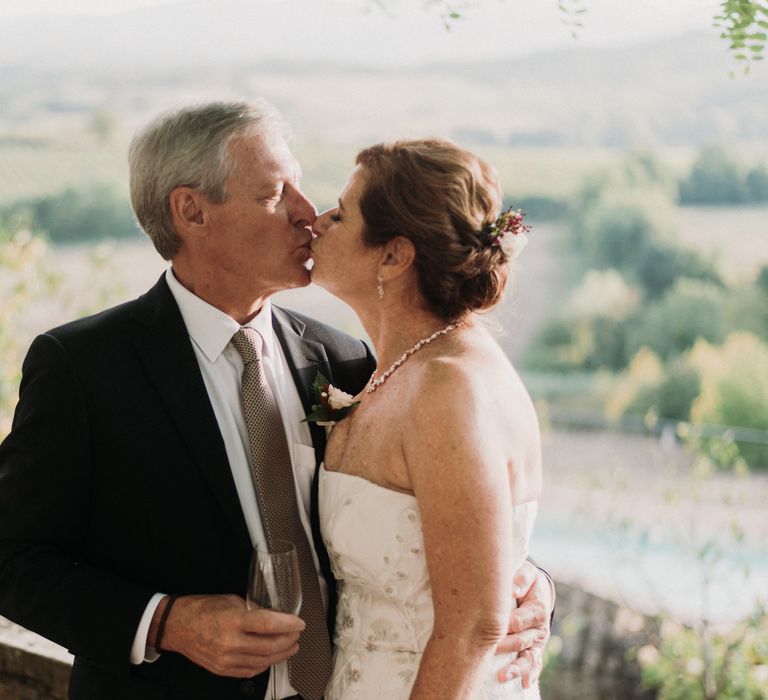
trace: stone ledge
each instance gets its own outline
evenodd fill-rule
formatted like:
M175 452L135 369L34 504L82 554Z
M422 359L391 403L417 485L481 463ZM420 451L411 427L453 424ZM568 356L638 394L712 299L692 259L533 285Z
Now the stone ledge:
M0 617L0 700L66 700L72 656L63 648Z

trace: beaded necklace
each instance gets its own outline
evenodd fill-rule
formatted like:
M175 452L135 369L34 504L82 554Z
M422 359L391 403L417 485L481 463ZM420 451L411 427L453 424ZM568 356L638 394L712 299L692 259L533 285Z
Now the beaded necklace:
M391 365L388 370L381 375L378 379L374 380L375 370L366 387L366 394L370 394L386 382L387 379L412 355L426 345L432 342L439 337L446 334L460 326L462 322L451 323L427 337L420 340L410 348L404 352L402 356Z

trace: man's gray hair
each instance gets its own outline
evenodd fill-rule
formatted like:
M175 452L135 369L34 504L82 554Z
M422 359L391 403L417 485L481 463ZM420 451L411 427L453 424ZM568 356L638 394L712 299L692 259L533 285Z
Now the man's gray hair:
M226 200L226 182L236 165L228 147L232 139L247 134L277 134L285 138L289 138L289 130L279 113L270 103L262 100L252 103L228 103L218 102L183 109L173 113L162 115L135 135L129 149L130 191L131 201L137 220L164 259L171 260L181 247L181 240L174 229L169 196L173 189L180 186L188 186L198 190L214 203L220 203Z

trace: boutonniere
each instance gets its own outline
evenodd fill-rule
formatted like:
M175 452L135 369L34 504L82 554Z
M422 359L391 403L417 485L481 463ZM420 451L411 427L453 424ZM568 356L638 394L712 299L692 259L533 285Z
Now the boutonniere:
M314 422L320 426L330 427L350 413L359 405L360 401L355 401L353 396L331 385L328 380L322 373L318 372L312 384L312 392L315 402L312 406L310 412L302 422Z

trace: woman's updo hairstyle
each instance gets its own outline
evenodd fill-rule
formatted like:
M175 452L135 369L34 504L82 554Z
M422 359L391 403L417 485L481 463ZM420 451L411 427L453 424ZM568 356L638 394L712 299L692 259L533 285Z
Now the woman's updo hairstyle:
M380 246L399 236L409 239L416 249L415 264L420 292L432 311L447 321L452 321L471 311L489 309L500 300L507 280L509 258L503 247L490 245L483 230L494 223L502 203L501 188L494 169L477 156L444 139L397 140L367 148L357 155L356 163L363 168L364 182L359 204L364 222L363 241L370 246Z

